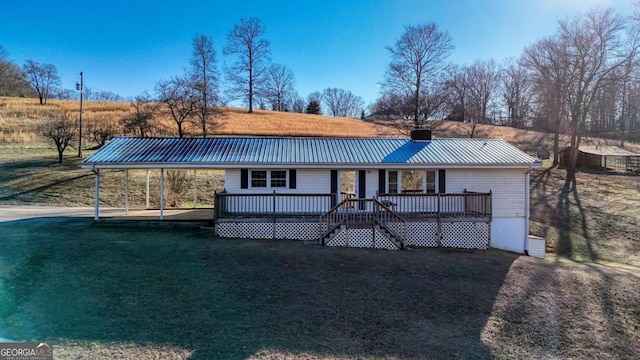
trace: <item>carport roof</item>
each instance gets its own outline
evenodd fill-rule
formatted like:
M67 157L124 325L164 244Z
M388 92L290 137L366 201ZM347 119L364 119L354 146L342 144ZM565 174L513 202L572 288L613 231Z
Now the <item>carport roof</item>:
M273 167L342 168L346 167L373 168L383 164L387 167L411 168L435 166L448 167L526 167L539 165L539 161L506 142L498 139L435 139L428 141L414 141L404 138L305 138L283 137L224 137L202 138L151 138L117 137L82 162L82 168L208 168Z

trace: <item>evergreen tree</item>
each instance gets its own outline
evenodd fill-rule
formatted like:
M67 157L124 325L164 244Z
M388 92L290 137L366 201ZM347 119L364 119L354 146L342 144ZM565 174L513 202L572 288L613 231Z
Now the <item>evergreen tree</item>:
M321 113L321 109L319 101L313 100L311 101L310 101L306 108L306 113L309 114L313 114L320 115Z

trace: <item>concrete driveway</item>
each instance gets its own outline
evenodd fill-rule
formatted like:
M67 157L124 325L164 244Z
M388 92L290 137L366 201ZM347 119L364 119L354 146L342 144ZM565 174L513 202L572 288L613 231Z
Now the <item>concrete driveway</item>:
M26 219L56 217L70 217L93 218L94 214L94 207L72 207L50 206L15 205L0 205L0 223L3 222ZM124 215L124 210L115 208L100 208L100 217L107 217L120 216Z

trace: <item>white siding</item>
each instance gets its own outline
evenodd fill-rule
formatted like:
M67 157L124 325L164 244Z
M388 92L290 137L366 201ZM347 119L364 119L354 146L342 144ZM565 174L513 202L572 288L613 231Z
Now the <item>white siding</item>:
M527 236L526 231L526 222L525 218L497 218L493 217L491 225L491 247L518 253L524 253Z
M464 190L478 192L487 192L492 191L492 209L494 218L524 218L526 215L525 202L525 170L520 169L470 170L446 169L446 193L462 193Z
M323 197L308 198L304 197L262 197L258 198L248 197L238 197L227 200L225 210L231 212L246 212L270 214L274 211L279 212L312 213L321 213L327 211L331 208L331 200ZM273 194L274 190L277 194L330 194L330 170L297 169L296 174L296 190L283 187L273 188L269 187L241 189L241 169L230 169L225 171L225 191L230 194ZM249 186L252 179L249 178Z
M297 179L296 184L296 189L282 188L255 188L241 189L240 186L240 169L229 169L225 171L225 190L231 194L248 194L271 193L275 190L277 193L294 194L326 194L330 193L330 170L318 169L297 169L296 174ZM262 170L269 170L267 169L259 169ZM250 178L249 183L250 186Z

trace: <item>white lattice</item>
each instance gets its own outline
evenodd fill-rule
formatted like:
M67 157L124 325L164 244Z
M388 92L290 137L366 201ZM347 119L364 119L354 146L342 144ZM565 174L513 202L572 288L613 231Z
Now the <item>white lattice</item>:
M379 230L375 230L375 241L373 245L373 247L377 249L398 250L398 246L391 240L381 231Z
M252 235L251 238L256 239L273 239L273 223L248 223L252 225L251 228Z
M325 245L328 246L343 246L341 247L347 246L347 230L345 229L340 229L338 233L329 240Z
M320 235L320 225L317 223L311 223L284 222L280 223L275 223L275 238L280 239L305 240L313 240L317 239Z
M325 244L328 246L340 246L344 247L367 248L385 249L394 250L398 249L397 245L392 241L380 230L366 229L342 229L332 238Z
M351 247L364 248L373 248L373 234L372 229L347 229L347 246Z
M408 246L433 247L438 247L437 222L407 222L405 226L406 226L405 244ZM390 222L386 226L400 237L403 233L403 227L402 223L396 222Z
M236 238L268 239L273 238L273 223L236 222L217 223L217 232L219 237Z
M487 223L483 222L443 222L441 225L442 236L441 245L445 247L463 248L470 249L487 249L489 242L489 227Z

